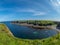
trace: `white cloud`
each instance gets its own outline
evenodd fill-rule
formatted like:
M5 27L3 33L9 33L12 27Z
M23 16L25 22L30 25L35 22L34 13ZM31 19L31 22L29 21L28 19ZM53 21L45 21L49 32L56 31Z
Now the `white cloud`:
M55 1L52 0L51 1L53 5L54 6L58 6L56 7L60 6L60 0L53 0Z
M54 10L55 9L59 14L60 12L60 0L50 0L51 2L51 4Z
M43 12L34 12L34 16L46 15L45 14L47 13Z
M18 9L14 11L18 12L35 12L35 10L31 9Z
M30 12L34 15L32 16L36 16L45 15L47 13L45 12L41 11L43 12L37 10L29 9L22 9L24 10L20 9L22 10L16 10L16 12ZM48 12L49 12L49 11L48 10Z

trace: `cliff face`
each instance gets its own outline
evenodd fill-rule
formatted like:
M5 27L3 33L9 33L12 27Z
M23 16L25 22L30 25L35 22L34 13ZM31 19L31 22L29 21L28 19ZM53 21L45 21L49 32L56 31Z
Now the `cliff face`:
M60 29L60 23L56 25L58 26L55 28Z

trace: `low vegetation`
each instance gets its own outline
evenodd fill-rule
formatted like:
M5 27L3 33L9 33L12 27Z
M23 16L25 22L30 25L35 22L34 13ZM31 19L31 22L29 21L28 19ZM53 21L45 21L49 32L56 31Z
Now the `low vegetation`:
M9 28L8 30L5 24L0 24L0 45L60 45L60 33L58 33L58 34L48 38L42 39L32 39L34 40L30 39L25 39L17 38L11 35L10 30L9 32Z
M21 21L12 21L15 23L24 23L36 25L43 26L53 25L57 25L56 24L54 21L50 21L42 20L24 20L26 21L23 20Z

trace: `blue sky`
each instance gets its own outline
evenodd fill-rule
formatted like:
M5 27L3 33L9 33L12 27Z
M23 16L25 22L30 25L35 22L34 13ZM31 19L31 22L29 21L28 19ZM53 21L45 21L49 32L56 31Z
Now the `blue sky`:
M60 0L0 0L0 21L5 21L18 20L33 20L31 19L36 20L53 20L60 21Z

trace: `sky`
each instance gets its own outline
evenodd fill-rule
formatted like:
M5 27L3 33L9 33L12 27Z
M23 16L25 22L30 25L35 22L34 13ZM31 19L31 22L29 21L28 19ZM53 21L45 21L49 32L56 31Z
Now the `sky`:
M0 0L0 21L7 21L20 20L55 20L53 21L57 20L55 21L60 21L60 0Z

